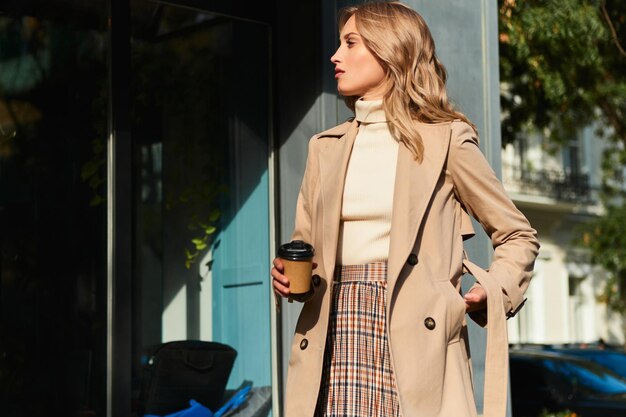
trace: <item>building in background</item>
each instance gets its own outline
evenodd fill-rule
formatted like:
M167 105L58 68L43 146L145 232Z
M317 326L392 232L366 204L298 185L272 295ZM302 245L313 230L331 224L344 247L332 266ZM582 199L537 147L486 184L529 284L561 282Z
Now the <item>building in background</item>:
M511 343L586 343L602 341L612 344L625 344L622 315L608 311L606 303L599 300L606 282L606 276L602 268L591 264L585 250L576 244L578 226L603 212L598 193L601 183L601 158L606 144L594 134L594 129L590 126L564 146L558 147L539 134L529 135L505 147L502 153L503 182L517 205L538 231L541 248L535 267L535 273L527 293L528 301L518 316L509 322L509 338Z

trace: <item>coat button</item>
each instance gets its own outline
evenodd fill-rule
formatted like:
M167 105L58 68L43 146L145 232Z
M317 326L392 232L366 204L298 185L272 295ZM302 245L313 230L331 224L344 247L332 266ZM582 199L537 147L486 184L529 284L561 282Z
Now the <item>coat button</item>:
M314 286L319 286L321 282L321 279L319 275L316 274L312 276L312 281Z
M408 258L407 261L409 265L414 266L418 263L418 258L416 254L412 253L411 253Z
M307 348L308 344L308 340L305 338L306 339L302 339L300 343L300 348L301 350L305 350Z
M427 329L432 330L436 327L436 325L435 321L432 317L428 317L424 320L424 324Z

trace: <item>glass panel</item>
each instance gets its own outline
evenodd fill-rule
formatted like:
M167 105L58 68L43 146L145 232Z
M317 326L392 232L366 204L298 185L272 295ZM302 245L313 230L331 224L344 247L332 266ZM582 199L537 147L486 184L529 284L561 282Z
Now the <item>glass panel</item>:
M105 416L106 376L106 174L107 43L104 2L95 2L75 11L72 2L49 1L37 16L25 16L18 9L8 10L0 6L0 90L0 415L14 417L63 415ZM10 2L16 9L20 2Z
M134 323L134 378L137 398L146 386L145 369L155 370L154 361L149 362L153 346L165 342L187 340L213 341L229 345L238 352L229 378L212 376L212 382L225 384L227 390L223 398L219 389L209 400L218 405L246 381L251 382L260 399L259 405L269 410L271 381L270 328L271 293L269 280L268 109L269 28L265 25L223 17L210 13L147 1L136 1L133 6L132 71L132 134L135 145L136 185L136 285ZM162 380L159 402L176 390L171 381ZM194 394L192 388L178 388L186 406ZM144 393L137 410L141 412L141 404L153 398Z

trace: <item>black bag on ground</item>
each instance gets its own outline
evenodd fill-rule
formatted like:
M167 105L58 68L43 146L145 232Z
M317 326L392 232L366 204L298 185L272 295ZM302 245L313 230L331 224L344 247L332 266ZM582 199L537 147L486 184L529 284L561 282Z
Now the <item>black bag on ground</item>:
M217 410L223 402L224 391L237 354L235 350L230 346L214 342L196 341L188 340L165 343L153 346L145 350L142 390L142 406L144 414L150 414L163 415L179 411L188 407L190 399L194 399L211 410Z

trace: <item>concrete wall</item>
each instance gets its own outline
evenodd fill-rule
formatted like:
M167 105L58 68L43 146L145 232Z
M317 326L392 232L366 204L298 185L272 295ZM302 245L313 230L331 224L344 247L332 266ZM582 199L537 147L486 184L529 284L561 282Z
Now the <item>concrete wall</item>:
M295 202L303 172L308 139L312 134L342 122L351 115L337 96L330 57L337 45L336 12L338 8L360 2L335 0L324 0L315 10L298 2L289 3L289 7L307 8L296 22L286 21L278 26L279 55L278 64L292 62L281 53L288 42L282 38L290 26L299 26L298 35L305 33L305 46L299 45L298 49L308 48L309 65L302 74L285 74L304 81L306 93L304 101L298 99L298 112L289 107L290 97L295 98L289 81L279 80L278 92L284 102L278 105L280 124L278 131L278 185L280 192L278 207L280 213L278 241L288 241L293 226ZM497 2L493 0L412 0L404 2L417 10L425 18L434 36L439 57L447 68L449 76L449 94L458 107L477 125L481 138L481 147L496 171L500 172L499 86L497 28ZM484 332L472 326L470 335L473 352L477 404L482 410L482 371L484 359ZM299 309L297 305L285 304L281 315L283 376L286 371L289 349ZM479 233L467 247L470 257L477 263L487 267L491 254L490 243L484 235ZM317 39L307 39L309 33L318 33ZM313 27L319 22L321 29ZM478 224L476 230L482 230Z

